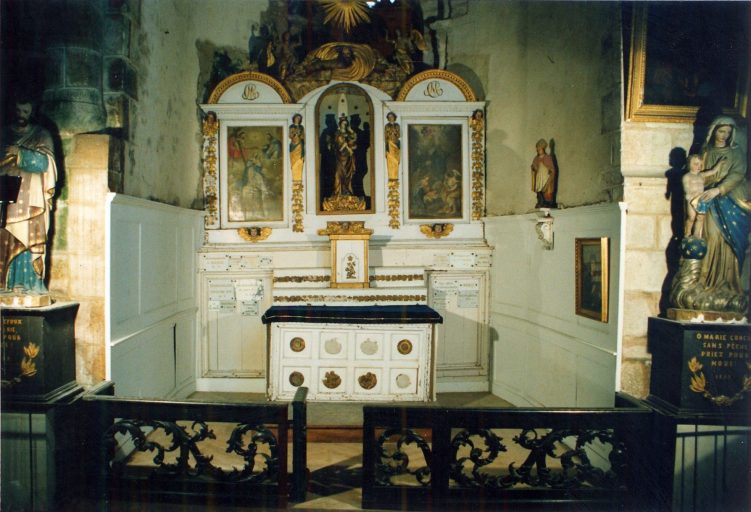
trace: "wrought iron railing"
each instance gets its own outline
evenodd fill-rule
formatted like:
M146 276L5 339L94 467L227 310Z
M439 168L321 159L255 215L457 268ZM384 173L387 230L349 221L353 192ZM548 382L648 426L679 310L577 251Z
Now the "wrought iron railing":
M305 451L305 400L308 389L300 387L293 402L293 419L289 419L289 403L226 403L187 401L148 400L113 396L113 383L104 383L91 391L83 398L87 417L92 420L87 437L94 440L93 457L90 462L94 494L92 498L105 508L114 501L145 502L161 501L222 502L285 508L289 500L304 500L306 484ZM288 431L292 426L293 464L291 479L288 473Z
M514 510L525 507L560 509L644 510L657 509L656 490L652 485L649 435L653 412L635 400L621 395L618 407L603 409L492 409L442 408L426 406L365 406L363 438L363 508L381 508L451 510L471 510L475 505L485 510L506 508Z

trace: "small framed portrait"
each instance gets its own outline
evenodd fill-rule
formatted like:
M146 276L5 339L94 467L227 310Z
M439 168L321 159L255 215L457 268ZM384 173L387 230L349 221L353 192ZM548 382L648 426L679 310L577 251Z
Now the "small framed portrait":
M449 221L467 219L469 205L468 196L469 187L466 157L464 153L465 143L465 132L463 124L427 122L409 124L407 128L407 178L406 189L407 217L408 221L442 220Z
M575 313L579 315L603 322L608 322L609 270L609 240L606 236L602 238L576 238L575 243L575 274L576 284Z
M284 141L284 125L258 125L236 124L229 122L222 128L221 149L223 154L221 180L221 220L224 227L246 227L250 225L281 225L286 221L285 200L286 182Z
M317 173L316 186L316 210L319 215L373 213L375 209L374 195L375 189L375 176L373 150L373 135L374 123L373 106L369 96L364 90L354 84L339 84L333 86L322 94L316 106Z
M704 108L709 119L721 112L737 117L748 117L748 21L751 11L747 2L643 2L634 4L632 15L627 118L633 121L682 122L693 122Z

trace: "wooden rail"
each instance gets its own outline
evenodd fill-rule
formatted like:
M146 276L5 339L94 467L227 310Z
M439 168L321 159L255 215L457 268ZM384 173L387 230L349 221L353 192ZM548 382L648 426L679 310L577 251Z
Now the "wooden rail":
M285 508L289 501L304 501L306 488L306 461L305 402L308 388L299 388L292 404L292 417L290 421L288 403L228 403L155 400L115 397L113 384L108 382L98 386L83 397L88 431L86 437L92 440L90 467L94 482L92 498L105 510L113 501L124 500L135 502L171 501L197 503L235 503L241 505ZM219 463L206 447L210 443L223 442L229 462ZM292 426L293 464L291 479L288 473L288 430ZM226 439L216 439L219 428L227 435Z
M445 408L426 406L364 406L363 455L363 507L368 509L493 510L545 509L551 510L653 510L657 508L657 493L652 483L654 461L650 454L650 429L653 419L653 411L627 396L618 396L618 407L601 409Z

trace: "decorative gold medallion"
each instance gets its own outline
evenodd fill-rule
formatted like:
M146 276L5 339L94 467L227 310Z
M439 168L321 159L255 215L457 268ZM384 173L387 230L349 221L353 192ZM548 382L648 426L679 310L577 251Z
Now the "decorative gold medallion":
M289 381L292 386L297 387L301 386L304 382L304 377L302 373L297 371L295 371L291 373L289 377Z
M330 371L325 373L325 377L322 382L326 387L330 389L334 389L338 387L341 383L341 377L334 372L336 371Z
M358 382L360 386L364 389L369 390L375 387L377 383L377 377L373 372L369 372L363 375L358 378Z
M290 342L290 347L292 351L296 352L300 352L304 350L305 346L305 341L303 338L299 337L294 337Z
M400 354L405 355L410 354L412 350L413 346L410 340L406 339L402 339L404 340L399 341L397 345L397 349Z

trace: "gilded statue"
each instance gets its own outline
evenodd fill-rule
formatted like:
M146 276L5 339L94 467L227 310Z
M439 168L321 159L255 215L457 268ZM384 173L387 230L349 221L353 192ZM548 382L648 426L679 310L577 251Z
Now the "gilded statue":
M751 226L751 184L746 177L746 163L745 156L736 141L736 122L729 116L718 116L711 124L701 158L701 164L694 163L698 169L708 169L702 177L704 184L701 194L691 199L698 216L703 216L703 222L688 220L692 223L691 232L681 242L682 258L679 271L672 283L671 302L675 308L697 311L727 313L730 318L744 317L748 308L748 292L740 280Z
M302 123L302 116L297 113L292 116L292 123L289 127L289 145L290 161L293 181L302 181L302 176L305 156L304 151L305 135Z
M384 135L386 142L386 160L388 176L388 180L393 180L398 179L398 174L400 159L400 145L401 133L400 126L396 121L396 115L392 112L387 113L387 123L384 129Z
M0 290L1 294L49 296L44 280L46 269L45 264L50 223L50 214L57 176L53 142L50 132L32 121L36 105L31 99L19 97L13 104L14 120L3 130L2 137L3 160L0 175L21 176L20 190L16 202L8 205L6 223L0 230Z

